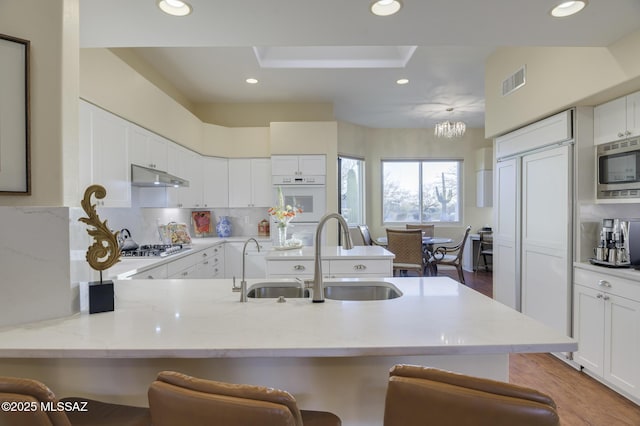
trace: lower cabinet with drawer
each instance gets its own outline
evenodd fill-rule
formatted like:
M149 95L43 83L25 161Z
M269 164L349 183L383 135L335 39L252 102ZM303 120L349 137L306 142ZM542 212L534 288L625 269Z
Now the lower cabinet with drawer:
M574 360L585 369L616 389L636 399L640 398L640 282L575 267L574 280L574 337L579 343L579 349L574 355Z
M195 254L198 260L197 266L198 270L196 274L198 278L224 278L224 245L219 245L217 246L211 247Z
M322 261L322 270L324 278L341 278L386 277L392 276L392 259L330 259ZM271 278L298 278L305 279L312 278L314 273L314 260L293 260L275 260L267 261L267 276Z
M168 276L167 265L163 264L131 276L131 279L166 279Z

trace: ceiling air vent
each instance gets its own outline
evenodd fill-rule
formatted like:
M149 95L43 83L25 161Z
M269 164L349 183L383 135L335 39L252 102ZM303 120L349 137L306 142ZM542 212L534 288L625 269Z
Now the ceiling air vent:
M505 79L502 83L502 95L505 96L513 92L519 88L525 85L526 81L525 72L526 69L524 65L513 74Z

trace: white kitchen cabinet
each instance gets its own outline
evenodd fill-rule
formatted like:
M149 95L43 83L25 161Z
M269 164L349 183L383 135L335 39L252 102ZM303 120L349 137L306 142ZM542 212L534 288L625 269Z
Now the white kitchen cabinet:
M166 279L168 276L168 271L167 266L168 265L164 264L133 275L132 274L131 279Z
M271 177L271 163L270 159L262 158L254 159L228 159L229 195L229 207L267 207L275 203L272 196Z
M636 398L640 397L640 366L638 362L640 358L640 283L587 270L575 268L574 302L574 338L579 341L579 349L574 355L575 361L610 385Z
M204 208L225 208L229 206L229 191L228 160L223 158L209 157L203 157L202 161L203 175L203 192L202 203Z
M130 163L158 170L166 171L168 162L167 151L168 141L160 136L134 124L130 124L129 157Z
M192 208L202 207L203 170L201 162L203 158L198 154L176 144L171 143L168 147L168 165L167 172L189 181L189 187L167 188L167 207Z
M393 276L392 264L392 260L348 259L331 259L329 262L329 274L330 278L339 278L358 277L362 278L367 277L386 277Z
M86 184L99 184L106 188L107 196L102 200L96 200L96 205L104 207L131 207L130 171L128 151L129 133L128 122L110 113L87 102L80 101L80 127L79 131L81 145L90 146L91 168L90 172L83 170L80 174L90 181Z
M324 278L361 278L388 277L392 276L392 259L347 259L326 259L322 261L322 272ZM315 267L314 260L292 258L289 260L275 260L267 262L267 276L271 278L292 278L309 279L313 277Z
M259 241L260 250L259 252L254 242L250 242L247 246L245 264L245 278L266 278L266 254L272 247L272 242ZM235 277L238 280L242 278L242 253L245 242L226 241L225 246L225 278L231 278Z
M271 157L272 175L277 176L281 175L286 176L311 176L326 175L326 157L323 155L275 155Z
M198 278L205 278L209 279L214 278L224 278L224 266L225 250L223 245L217 245L194 254L198 262L197 264L198 272L197 271Z
M590 126L574 118L572 110L568 110L497 138L495 142L497 161L495 172L494 241L494 299L515 309L566 335L571 334L571 323L572 285L571 278L573 251L572 236L573 172L574 146L564 143L573 139L572 129ZM593 146L591 140L574 140L575 145Z
M594 143L597 145L640 135L640 92L636 92L628 95L594 107Z

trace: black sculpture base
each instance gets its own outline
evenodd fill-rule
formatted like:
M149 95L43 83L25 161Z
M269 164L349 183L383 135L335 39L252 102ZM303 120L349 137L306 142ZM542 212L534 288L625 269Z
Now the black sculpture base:
M88 283L89 293L89 314L104 312L114 311L114 286L113 281L96 281Z

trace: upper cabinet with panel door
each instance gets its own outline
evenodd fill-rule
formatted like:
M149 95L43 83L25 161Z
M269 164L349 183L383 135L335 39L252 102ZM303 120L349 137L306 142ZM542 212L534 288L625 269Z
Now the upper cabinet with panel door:
M595 107L594 110L594 142L596 145L628 138L640 135L640 92L636 92Z
M129 155L130 163L146 167L163 171L167 171L168 156L167 152L169 141L145 129L134 124L131 124L130 132Z
M266 207L273 205L274 201L272 196L271 177L271 161L267 158L256 158L252 159L228 159L229 192L228 196L229 202L229 207Z
M228 159L224 158L210 157L203 157L202 161L203 171L203 207L208 208L225 208L229 206L229 190Z
M79 109L80 115L79 124L80 144L84 147L91 147L87 151L91 152L91 158L82 162L80 174L86 182L82 182L83 185L98 184L103 186L107 192L107 196L102 200L97 200L96 205L104 207L131 207L130 172L128 147L130 131L128 122L102 109L84 101L80 101Z
M190 208L198 208L202 207L203 190L203 176L202 157L196 153L173 143L168 145L168 165L167 169L168 173L178 176L189 181L189 187L171 188L167 188L167 207Z
M271 157L272 176L319 176L326 175L326 157L323 155L275 155Z

